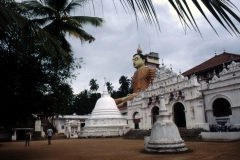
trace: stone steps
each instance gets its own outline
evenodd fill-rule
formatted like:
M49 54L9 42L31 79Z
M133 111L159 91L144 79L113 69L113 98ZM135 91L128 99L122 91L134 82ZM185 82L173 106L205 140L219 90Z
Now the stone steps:
M144 139L145 136L150 136L151 134L151 130L145 130L135 129L131 129L130 131L126 133L123 137L125 139Z

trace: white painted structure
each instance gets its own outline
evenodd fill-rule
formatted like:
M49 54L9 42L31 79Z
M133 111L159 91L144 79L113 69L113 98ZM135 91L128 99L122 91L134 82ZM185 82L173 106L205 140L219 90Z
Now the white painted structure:
M68 138L78 138L78 136L80 133L81 127L80 120L67 120L65 126L65 131L64 135Z
M127 114L128 123L131 128L148 130L152 128L154 121L154 115L158 115L158 110L160 105L159 98L160 93L163 93L165 104L169 114L172 115L172 119L178 127L185 127L188 129L201 128L205 130L209 130L209 126L218 124L217 121L227 120L226 125L231 126L231 128L240 128L240 63L236 63L233 61L226 69L223 65L223 70L217 78L216 74L209 83L204 82L198 83L197 78L194 74L189 78L178 75L171 70L163 66L160 70L156 69L156 77L152 85L151 85L144 91L140 92L138 96L131 101L128 101ZM225 107L225 111L222 111L221 106ZM229 106L224 106L225 104L229 104Z
M168 114L167 111L164 100L163 96L160 96L160 106L159 115L156 116L157 120L154 124L151 131L151 135L150 138L144 138L145 142L145 150L151 152L177 152L186 151L187 149L185 144L180 135L177 127L174 122L170 119L171 115Z
M62 133L66 134L66 132L68 132L66 127L67 127L68 124L66 123L70 122L74 123L76 122L71 120L75 120L80 122L79 125L81 128L81 124L85 123L85 120L88 119L89 115L76 115L75 113L72 115L67 115L55 117L53 121L53 125L56 129L59 132L57 133Z
M222 71L219 75L219 77L215 75L209 83L202 83L202 91L205 97L206 115L207 122L210 124L217 124L217 120L220 118L224 118L229 120L228 121L226 125L230 125L233 128L240 128L240 63L235 63L233 60L232 63L226 67L223 64L223 69ZM224 102L228 103L228 104L227 108L220 108L220 109L224 110L229 108L229 113L227 114L221 113L221 110L219 112L218 109L219 106L214 106L215 104L224 103ZM216 102L219 101L219 103Z
M80 132L79 136L82 137L104 137L121 136L127 132L128 131L127 126L126 119L122 117L122 116L116 105L116 104L113 98L111 98L106 88L106 85L104 85L104 90L101 96L101 97L97 102L94 109L93 109L92 113L89 117L85 122L85 125Z
M156 76L154 80L153 85L150 85L146 90L139 93L132 101L128 101L128 117L127 117L130 128L141 129L147 130L152 128L153 124L156 120L154 120L154 115L158 115L158 112L160 104L159 99L160 93L162 93L165 100L165 104L168 111L168 114L172 115L172 120L176 123L178 127L186 127L189 129L202 128L209 131L209 125L205 122L204 109L204 100L200 91L200 85L197 81L196 76L193 75L190 79L181 75L177 75L176 73L172 72L172 70L162 66L160 70L156 69Z

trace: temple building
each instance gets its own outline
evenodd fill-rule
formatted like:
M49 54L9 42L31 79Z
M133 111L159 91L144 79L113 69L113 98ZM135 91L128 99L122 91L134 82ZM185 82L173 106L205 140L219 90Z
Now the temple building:
M207 130L209 130L211 126L219 124L219 122L225 122L224 124L232 127L233 128L240 128L240 101L235 97L240 97L240 55L224 52L223 54L217 55L201 64L181 74L177 74L162 64L162 67L156 67L156 77L153 84L148 87L145 91L140 92L138 96L131 101L128 101L127 106L123 109L119 108L122 113L127 114L128 125L134 129L150 129L156 120L154 115L158 115L159 109L159 96L161 91L164 96L169 115L172 115L172 120L176 123L177 127L185 127L188 129L201 128Z
M146 55L148 63L146 64L150 67L155 67L156 75L152 85L150 84L148 88L139 92L137 96L127 102L127 106L118 107L119 111L127 121L127 127L134 129L140 129L147 130L151 129L156 120L155 116L159 114L160 102L160 95L164 98L167 114L171 115L171 120L175 123L177 127L183 127L189 129L203 129L209 131L212 126L219 124L233 128L240 129L240 55L225 52L215 56L204 62L181 74L174 73L171 68L167 68L163 63L159 67L158 58L158 53L151 52ZM91 117L85 117L85 121Z

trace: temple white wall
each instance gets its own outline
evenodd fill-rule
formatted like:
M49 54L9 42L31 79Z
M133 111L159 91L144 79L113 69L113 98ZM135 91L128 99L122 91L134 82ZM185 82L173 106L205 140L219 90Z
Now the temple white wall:
M232 115L226 116L224 117L229 119L229 125L236 128L240 128L240 76L240 63L235 63L234 61L229 65L228 64L227 68L223 67L223 71L219 74L219 76L214 75L214 76L210 82L209 80L209 84L203 84L202 87L202 91L205 97L206 110L206 114L207 122L210 124L217 124L216 119L217 117L214 116L213 111L213 105L214 101L220 98L222 98L228 101L230 105L230 108L232 112Z
M170 114L173 121L174 121L174 107L178 104L182 104L184 108L183 111L185 114L186 127L189 129L197 128L201 128L209 130L208 124L205 122L204 107L204 101L202 95L200 91L200 85L197 81L196 76L192 76L189 80L181 75L178 75L167 68L166 69L164 65L160 70L156 70L156 76L153 84L148 87L145 91L140 92L138 96L135 97L132 101L128 101L128 116L127 116L130 128L135 128L134 117L134 115L137 111L139 114L139 118L135 118L140 120L139 124L138 122L139 129L145 129L147 130L152 128L153 122L153 115L152 111L154 107L159 107L160 105L157 99L161 94L164 96L166 108L168 109L168 113Z

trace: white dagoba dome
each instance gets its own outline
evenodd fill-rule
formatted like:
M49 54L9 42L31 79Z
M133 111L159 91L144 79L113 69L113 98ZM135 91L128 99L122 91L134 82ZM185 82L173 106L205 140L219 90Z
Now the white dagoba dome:
M107 90L106 85L104 85L104 90L102 94L100 100L99 98L97 102L94 109L93 108L92 114L88 117L90 118L85 121L85 125L80 132L79 137L110 137L121 136L125 134L128 131L126 127L127 127L127 122L126 118L123 118L118 108L117 107L115 102L113 98L111 98Z
M114 100L109 94L107 90L106 85L104 85L104 90L102 94L101 93L101 98L99 99L98 100L95 106L95 107L92 112L91 117L90 115L89 119L106 118L122 118L122 116L118 109Z

